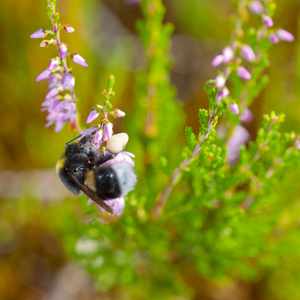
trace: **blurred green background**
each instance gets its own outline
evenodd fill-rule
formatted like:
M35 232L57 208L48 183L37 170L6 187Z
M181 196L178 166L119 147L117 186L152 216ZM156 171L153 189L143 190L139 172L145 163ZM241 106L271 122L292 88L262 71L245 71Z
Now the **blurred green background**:
M57 219L82 210L77 199L71 198L56 176L54 169L56 162L62 153L65 142L73 138L68 123L60 133L54 133L53 127L44 128L46 113L41 111L41 104L48 89L46 81L35 83L36 76L48 66L49 59L57 54L54 46L46 49L38 47L40 40L29 39L31 34L40 28L50 28L51 24L46 15L46 1L11 1L0 1L0 27L2 39L0 49L0 118L1 122L0 141L0 299L119 299L108 294L100 296L93 288L93 284L85 273L66 258L60 242L64 238L55 231ZM110 74L114 74L116 78L114 105L127 113L132 108L135 97L135 73L145 68L145 60L135 26L136 19L143 18L138 5L129 5L123 0L98 1L94 0L58 0L57 9L60 13L62 24L69 24L75 28L74 34L62 34L62 41L68 44L70 52L77 52L84 57L89 65L88 69L72 64L76 82L76 94L79 100L78 106L82 126L93 106L102 101L101 93ZM166 9L165 21L174 24L171 52L173 62L171 81L177 90L177 97L183 106L186 125L198 132L198 118L196 113L199 108L208 106L207 97L203 89L204 83L215 75L216 70L210 66L211 59L227 45L230 35L230 17L233 12L232 1L211 0L169 0L164 2ZM286 131L300 132L300 45L298 37L300 26L300 0L277 0L278 5L274 18L274 24L291 32L296 38L295 42L275 45L269 53L271 65L267 71L271 81L251 107L255 115L254 122L246 127L254 137L264 114L274 110L287 116L283 126ZM114 121L115 132L120 132L124 127L135 123L135 116ZM268 299L258 296L228 298L226 294L222 299ZM183 144L183 139L177 145Z

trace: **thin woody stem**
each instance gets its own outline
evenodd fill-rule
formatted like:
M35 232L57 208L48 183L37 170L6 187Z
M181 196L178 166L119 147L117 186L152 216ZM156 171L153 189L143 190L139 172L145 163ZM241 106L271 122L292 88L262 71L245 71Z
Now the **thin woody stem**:
M158 195L156 202L156 204L151 213L152 218L156 219L157 218L162 214L164 207L166 204L169 196L172 190L178 181L182 171L183 170L198 156L201 150L201 146L202 142L206 140L208 138L211 131L213 122L215 118L215 114L217 109L217 107L211 111L207 127L207 132L203 135L201 137L198 144L195 147L190 158L185 159L173 173L170 179L168 187L163 190L163 192Z

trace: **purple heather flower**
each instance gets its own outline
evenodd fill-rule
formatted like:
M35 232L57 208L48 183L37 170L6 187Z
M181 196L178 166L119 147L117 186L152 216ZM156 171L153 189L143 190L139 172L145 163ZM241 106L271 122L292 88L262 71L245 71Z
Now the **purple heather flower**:
M251 123L253 119L253 114L250 109L246 108L245 109L241 114L239 118L241 122L246 123Z
M125 207L125 201L124 197L118 197L120 198L111 199L103 201L106 202L104 203L111 207L114 213L115 214L119 217L121 216ZM94 201L90 199L88 201L88 205L90 205L95 202ZM102 208L101 209L102 211L106 211Z
M41 106L44 107L40 110L43 111L47 110L50 114L51 111L55 109L55 108L60 102L60 100L56 97L48 99L47 99L43 102Z
M273 25L273 21L271 17L267 15L264 15L262 18L262 23L266 25L268 27L272 27Z
M229 90L225 87L221 90L220 90L218 95L219 95L220 100L224 99L225 98L229 95Z
M75 29L68 24L69 25L67 25L62 28L66 31L64 32L71 33L75 31Z
M62 88L59 86L55 86L57 87L52 88L47 94L45 97L46 101L47 100L54 97L61 92Z
M130 167L134 167L134 162L132 158L136 157L135 156L133 153L125 151L121 151L123 152L118 153L115 157L107 161L105 164L111 164L124 163L128 163L132 166Z
M250 62L253 62L255 59L255 54L251 47L248 45L243 45L240 50L240 54L247 60Z
M243 67L238 67L236 71L237 76L243 79L248 81L249 80L251 79L251 75L248 70Z
M277 36L278 36L280 40L290 42L294 41L294 36L289 32L283 29L279 29L278 31L277 29Z
M45 79L49 77L48 76L52 73L47 69L45 70L38 75L35 81L37 82Z
M279 42L279 39L276 34L272 33L268 35L268 40L273 43L276 44Z
M232 60L234 56L234 54L232 48L230 46L226 46L228 47L224 48L222 52L224 60L224 63L228 63L228 62L232 61Z
M237 104L235 103L230 103L229 105L229 109L236 115L240 114L239 113L239 108Z
M124 197L119 197L119 198L108 200L103 201L106 202L104 203L111 207L114 213L115 214L119 217L121 216L125 207L125 201Z
M211 63L212 66L214 67L219 66L222 62L223 64L224 59L223 55L219 55L215 56Z
M264 11L264 7L260 1L252 1L249 5L249 11L254 14L257 15L259 15L263 13Z
M81 57L78 53L74 53L73 55L72 53L72 58L73 62L82 66L87 67L88 65L84 58Z
M47 79L48 83L48 88L51 89L55 87L56 86L61 83L60 76L57 75L59 74L53 74L53 75L48 77Z
M47 34L46 30L44 29L39 29L39 30L33 33L33 35L32 33L30 37L33 38L44 38Z
M91 142L92 146L93 144L95 148L98 149L100 147L102 140L103 135L103 131L102 130L98 130L95 135Z
M61 46L59 48L59 53L61 60L64 60L66 58L67 52L67 46L65 44L61 44Z
M63 100L65 101L59 101L59 103L50 111L48 117L47 115L46 119L48 122L45 127L48 127L53 124L55 124L55 132L57 132L61 130L64 126L65 122L69 121L72 125L75 122L77 114L76 107L75 103L72 101Z
M104 126L104 130L103 141L106 141L111 138L112 134L112 130L113 124L109 122L110 123L105 123Z
M84 136L89 134L97 128L98 128L100 127L93 126L92 127L82 130L82 135Z
M92 122L96 119L97 119L99 115L99 111L96 109L92 109L86 121L86 124L88 124Z
M75 83L75 80L73 76L70 72L65 72L62 77L61 82L63 89L64 90L68 89L72 92L73 92Z
M232 134L230 137L227 141L227 152L226 154L228 163L231 164L235 162L235 161L239 159L240 151L240 147L248 142L250 138L250 134L248 132L243 126L239 125L237 125L234 129Z
M53 70L60 64L60 60L57 58L55 58L51 60L48 67L48 71L52 71Z

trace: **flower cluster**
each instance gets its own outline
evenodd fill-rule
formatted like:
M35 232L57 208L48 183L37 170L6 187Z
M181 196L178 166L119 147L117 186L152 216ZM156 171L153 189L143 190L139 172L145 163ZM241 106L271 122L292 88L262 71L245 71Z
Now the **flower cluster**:
M46 128L54 123L56 132L60 131L64 126L66 122L70 122L73 128L76 126L77 116L76 103L76 97L74 92L75 80L71 70L68 66L67 62L67 58L70 58L73 62L82 66L88 66L87 62L77 53L68 53L68 46L60 41L60 30L63 29L66 33L70 33L74 32L74 28L69 25L62 26L59 22L59 15L56 11L55 4L53 1L48 1L48 13L54 29L50 30L40 29L32 34L31 38L48 38L40 43L40 47L47 47L51 44L56 45L58 52L58 56L51 59L48 67L37 76L36 81L47 80L49 84L49 92L45 95L45 100L42 104L42 110L48 112Z
M258 44L264 42L271 44L278 43L280 40L290 42L294 40L294 36L286 30L279 28L273 28L273 21L267 10L267 1L249 1L247 7L249 13L260 18L261 26L257 31L256 36L256 40L252 46L243 41L244 33L243 24L248 18L243 18L244 12L237 16L240 22L236 22L235 34L231 43L223 49L222 53L214 57L211 64L214 68L222 64L224 65L224 69L218 73L214 81L217 90L216 99L216 104L230 95L230 90L226 87L226 83L232 75L239 77L245 82L251 81L252 77L253 68L259 64L262 57ZM231 154L230 150L245 143L249 140L250 135L242 125L238 125L228 142L228 159L229 163L237 159L239 151L234 150ZM238 115L241 122L251 122L253 116L246 104L239 101L239 105L231 98L228 108L233 114ZM254 79L252 84L255 84ZM238 106L241 105L242 109Z
M250 66L256 63L258 63L259 57L255 52L250 45L244 43L238 39L234 39L231 44L223 49L222 53L214 57L211 64L214 68L224 63L224 71L218 74L215 79L215 85L218 90L217 104L221 100L226 98L230 93L228 89L225 85L233 71L237 76L246 81L251 80L252 76L250 71L242 65L243 59ZM259 1L251 1L248 5L248 9L251 14L258 15L261 19L262 27L257 32L257 40L267 39L272 43L277 43L281 40L290 42L294 40L294 35L283 29L273 29L273 20L268 14L263 2ZM240 113L239 109L235 103L229 106L230 109L235 115ZM236 31L240 30L242 29L238 27Z

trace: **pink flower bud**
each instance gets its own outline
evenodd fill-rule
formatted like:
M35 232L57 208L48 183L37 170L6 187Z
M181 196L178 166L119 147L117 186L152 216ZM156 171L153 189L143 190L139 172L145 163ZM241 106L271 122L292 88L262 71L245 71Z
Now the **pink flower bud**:
M62 44L59 48L59 53L61 60L64 60L66 58L67 52L67 46L64 44Z
M223 64L224 59L223 55L219 55L215 56L211 63L212 66L215 67L221 64L222 62Z
M263 13L264 11L264 7L260 1L252 1L249 5L249 11L254 14L257 15L259 15Z
M237 76L243 79L248 81L249 80L251 79L251 75L248 70L243 67L238 67L236 71Z
M253 62L255 59L255 54L251 47L248 45L243 45L240 50L240 54L247 60L250 62Z
M70 72L65 72L62 77L61 82L63 89L64 90L68 89L72 92L73 92L75 83L75 80L73 76Z
M47 34L45 29L39 29L39 30L33 33L33 35L32 33L30 37L33 38L44 38Z
M267 36L269 37L267 37L270 42L276 44L279 42L279 39L276 34L272 33Z
M218 75L217 77L216 75L215 81L216 87L219 89L223 87L224 87L226 80L224 76L220 75Z
M52 71L53 70L60 64L60 60L57 58L53 59L52 59L49 64L48 69L48 71Z
M228 63L228 62L232 61L232 60L234 56L234 55L233 51L231 47L227 46L228 47L224 48L222 53L224 58L224 63Z
M86 121L86 124L88 124L92 122L99 117L99 111L96 109L92 109Z
M119 109L116 109L114 112L114 115L118 118L126 116L125 115L125 113Z
M224 99L229 95L229 91L226 87L224 88L223 89L219 91L219 94L220 100Z
M242 113L239 118L242 121L240 122L247 123L251 123L253 119L253 114L250 109L246 108L245 109Z
M105 141L109 140L112 136L112 132L113 124L109 122L110 123L105 123L104 128L103 142L104 141Z
M237 104L235 103L230 103L229 105L229 109L236 115L240 114L239 113L239 108Z
M294 41L294 36L289 32L283 29L279 29L278 31L277 29L277 36L278 36L280 40L290 42Z
M64 32L71 33L75 31L75 29L68 24L69 25L67 25L62 28L66 31Z
M49 91L45 97L46 100L52 98L57 95L57 94L61 92L62 88L61 90L61 87L55 87L53 88Z
M74 53L73 55L72 53L72 58L73 62L82 66L87 67L88 65L84 58L81 57L78 53Z
M37 82L45 79L49 77L48 76L52 73L47 69L45 70L38 75L35 81Z
M264 15L262 18L262 23L266 25L268 27L272 27L273 25L273 21L271 17L267 15Z

